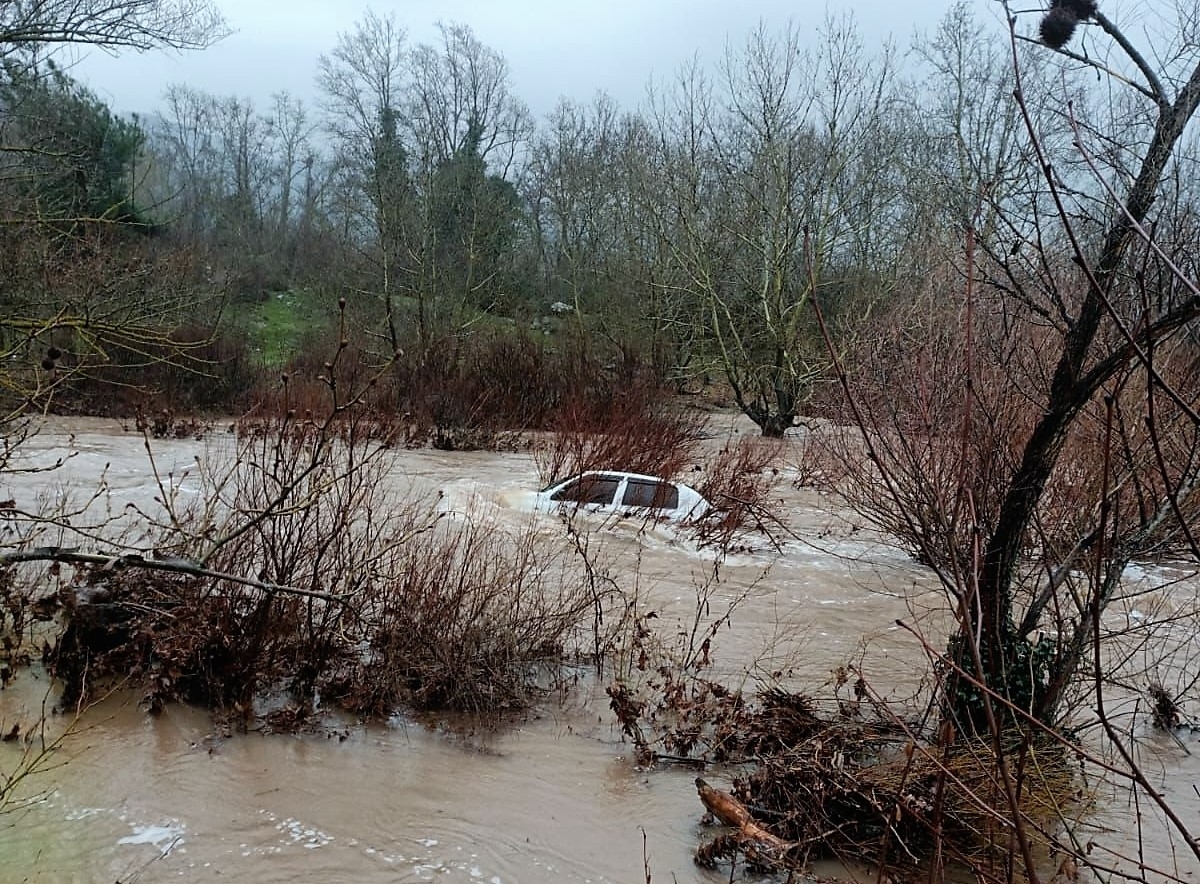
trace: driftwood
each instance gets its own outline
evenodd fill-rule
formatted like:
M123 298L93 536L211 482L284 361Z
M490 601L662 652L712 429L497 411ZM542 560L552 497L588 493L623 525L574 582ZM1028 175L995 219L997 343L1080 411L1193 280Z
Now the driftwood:
M796 845L779 838L759 824L745 805L728 792L714 788L699 776L695 781L700 799L710 814L717 820L737 831L719 836L696 851L696 862L709 868L722 858L734 859L739 852L745 856L749 865L765 871L789 868L789 856Z

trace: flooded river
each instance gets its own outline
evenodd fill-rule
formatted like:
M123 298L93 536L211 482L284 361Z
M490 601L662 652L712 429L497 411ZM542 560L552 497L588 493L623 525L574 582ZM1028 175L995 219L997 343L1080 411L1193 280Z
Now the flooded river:
M726 881L728 871L707 872L694 866L691 853L704 833L691 770L639 771L612 720L601 690L586 680L562 702L549 702L494 732L461 720L419 720L399 714L384 725L349 722L327 737L216 733L207 713L175 705L151 718L128 696L115 696L85 713L45 771L25 786L30 806L0 816L0 879L4 882L373 882L443 881L500 884L641 882L647 862L655 882ZM720 661L734 670L756 660L789 662L798 683L815 689L828 682L833 668L855 661L878 690L904 696L915 691L923 671L921 646L895 620L936 624L941 600L927 572L812 492L792 487L786 456L778 485L794 535L781 550L741 551L723 564L715 602L749 592L721 641ZM11 477L3 494L25 505L63 493L86 495L103 475L108 506L117 514L130 503L149 508L157 491L141 438L110 421L75 421L53 424L30 444L35 462L74 453L58 472ZM399 453L397 480L444 494L445 507L483 508L516 526L538 517L527 506L538 477L530 456L518 453L443 453L422 451ZM611 561L637 571L636 580L666 618L687 619L695 607L696 585L712 567L712 556L665 527L644 532L596 525ZM1200 829L1200 799L1189 792L1200 780L1200 744L1163 739L1144 747L1149 774L1169 787L1181 813ZM0 695L1 727L36 721L48 688L34 669ZM155 442L159 474L180 472L220 448L213 439ZM14 765L20 750L16 744L0 744L0 763ZM1191 881L1197 873L1179 852L1180 876ZM1155 846L1169 865L1170 841ZM1117 826L1126 810L1117 797Z

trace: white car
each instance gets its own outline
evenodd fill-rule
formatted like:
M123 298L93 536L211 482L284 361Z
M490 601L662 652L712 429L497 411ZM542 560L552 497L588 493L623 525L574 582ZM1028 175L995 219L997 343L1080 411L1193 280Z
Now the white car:
M637 515L645 517L659 517L675 521L682 521L702 517L712 507L694 488L658 477L625 472L588 471L553 484L535 495L535 509L547 512L556 512L566 508L580 508L589 512Z

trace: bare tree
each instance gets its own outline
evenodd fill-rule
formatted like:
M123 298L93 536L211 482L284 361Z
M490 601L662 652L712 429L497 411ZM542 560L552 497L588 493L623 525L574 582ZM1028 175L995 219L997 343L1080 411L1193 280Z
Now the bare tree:
M308 178L315 162L314 149L310 139L315 127L310 123L304 103L284 92L275 94L272 111L266 122L273 144L273 159L271 171L277 198L274 226L276 243L282 244L288 255L288 270L294 271L297 257L295 227L297 189L304 177L304 191L308 190ZM307 197L301 192L300 207L301 217L307 219L311 216L311 196Z
M377 270L390 346L400 348L400 313L413 309L419 347L424 352L464 307L489 309L504 297L505 262L509 262L521 208L513 185L505 177L531 128L528 111L511 93L507 65L499 54L480 43L467 26L441 26L442 44L407 47L405 32L393 20L368 13L352 33L341 35L335 51L322 59L320 77L330 129L340 146L346 183L364 198L357 229L347 228L353 243Z
M526 180L526 198L533 210L541 260L548 277L548 294L555 300L564 300L572 306L577 319L586 311L599 311L612 293L604 278L607 269L624 247L618 215L623 197L620 178L622 137L619 109L608 95L600 95L588 106L562 99L531 148Z
M69 44L83 44L97 46L110 50L159 48L196 49L204 48L226 35L228 30L219 8L210 0L27 0L0 4L0 58L30 47Z
M397 299L405 294L416 297L417 323L423 337L428 334L430 305L421 286L414 284L412 256L424 250L408 239L414 228L405 220L412 214L409 150L403 139L406 77L408 69L407 33L392 16L381 17L369 11L351 32L339 34L335 50L319 59L318 83L325 96L326 124L338 147L340 167L347 185L363 198L361 208L346 213L349 242L363 249L378 270L378 284L384 308L387 338L393 352L400 349Z
M214 117L214 102L210 96L185 85L168 87L165 97L165 108L159 112L151 131L151 148L158 161L160 190L156 196L163 213L184 238L197 245L209 246L215 229L221 177L220 154Z
M417 158L423 166L436 169L464 150L472 138L477 140L474 149L497 174L506 175L511 169L515 158L532 133L533 123L527 107L513 94L507 62L501 54L481 43L467 25L439 23L440 44L419 44L412 52L412 90L409 116Z
M919 152L912 159L926 173L918 179L929 198L926 204L932 213L923 216L940 230L948 230L956 243L961 243L961 234L969 225L978 228L981 240L987 240L996 225L995 212L1017 194L1030 192L1037 173L1036 164L1030 163L1021 115L1011 99L1011 60L1008 54L976 20L971 8L963 2L952 7L932 35L916 38L915 52L927 77L914 99L920 137ZM1026 52L1022 61L1030 66L1030 76L1037 70L1038 53Z
M600 94L588 104L562 100L532 145L523 180L525 197L530 209L547 300L567 303L583 343L603 337L622 348L649 348L649 357L656 370L682 388L688 381L701 332L695 304L675 282L672 246L660 221L663 190L654 136L643 115L622 111L609 95Z
M869 226L883 220L885 154L878 151L882 119L892 99L893 65L887 53L875 62L867 60L851 22L829 20L820 51L805 50L796 25L777 36L761 25L740 52L729 50L717 85L695 71L684 74L675 97L660 101L657 122L667 195L659 212L667 239L674 242L684 285L702 305L719 364L739 406L767 435L778 436L792 426L813 381L825 371L825 359L813 338L807 306L835 278L872 239Z
M1008 78L992 88L1009 99L1022 127L993 144L1009 143L992 168L967 169L968 198L978 200L964 232L962 275L932 278L930 289L948 285L966 293L955 308L942 291L906 316L895 313L883 336L893 365L876 364L877 376L856 375L847 390L867 431L871 480L886 490L889 503L877 511L938 573L954 599L960 625L948 657L957 676L947 680L943 710L957 729L983 735L1034 719L1058 727L1070 711L1070 699L1089 699L1104 718L1103 687L1111 677L1101 645L1105 611L1138 591L1124 580L1130 562L1171 554L1195 561L1200 468L1194 454L1200 426L1194 379L1200 290L1173 256L1190 250L1193 212L1175 202L1184 134L1200 103L1200 75L1184 17L1172 48L1161 44L1153 66L1115 22L1090 8L1084 17L1091 44L1112 48L1084 56L1067 46L1028 67L1021 17L1012 17ZM983 156L962 134L976 111L962 104L969 117L954 127L967 158ZM1079 673L1086 672L1090 699L1074 691ZM1135 112L1111 90L1124 91L1143 107ZM1079 100L1089 90L1099 91L1099 99ZM1020 172L1029 162L1037 176Z

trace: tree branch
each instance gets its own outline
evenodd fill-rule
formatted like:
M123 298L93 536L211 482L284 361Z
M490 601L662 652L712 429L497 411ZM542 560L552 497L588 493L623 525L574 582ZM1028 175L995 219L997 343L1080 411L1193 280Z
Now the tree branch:
M1120 47L1146 78L1152 93L1151 97L1155 100L1162 112L1169 111L1171 104L1163 85L1154 70L1148 63L1142 54L1132 44L1119 28L1100 12L1096 11L1093 15L1094 19L1104 32L1110 36Z
M52 547L38 547L15 552L0 554L0 568L24 562L56 562L66 564L99 566L113 571L131 568L179 574L207 579L220 580L264 591L273 594L292 595L323 600L349 607L349 602L345 596L281 585L209 569L195 562L180 558L147 558L137 553L110 555L81 552L74 548Z
M1119 82L1126 84L1161 107L1165 106L1160 84L1154 81L1148 86L1143 85L1115 71L1111 68L1087 56L1064 47L1055 49L1055 52L1081 64L1091 67ZM1016 35L1016 39L1020 42L1034 44L1045 49L1045 44L1040 40L1022 35Z

